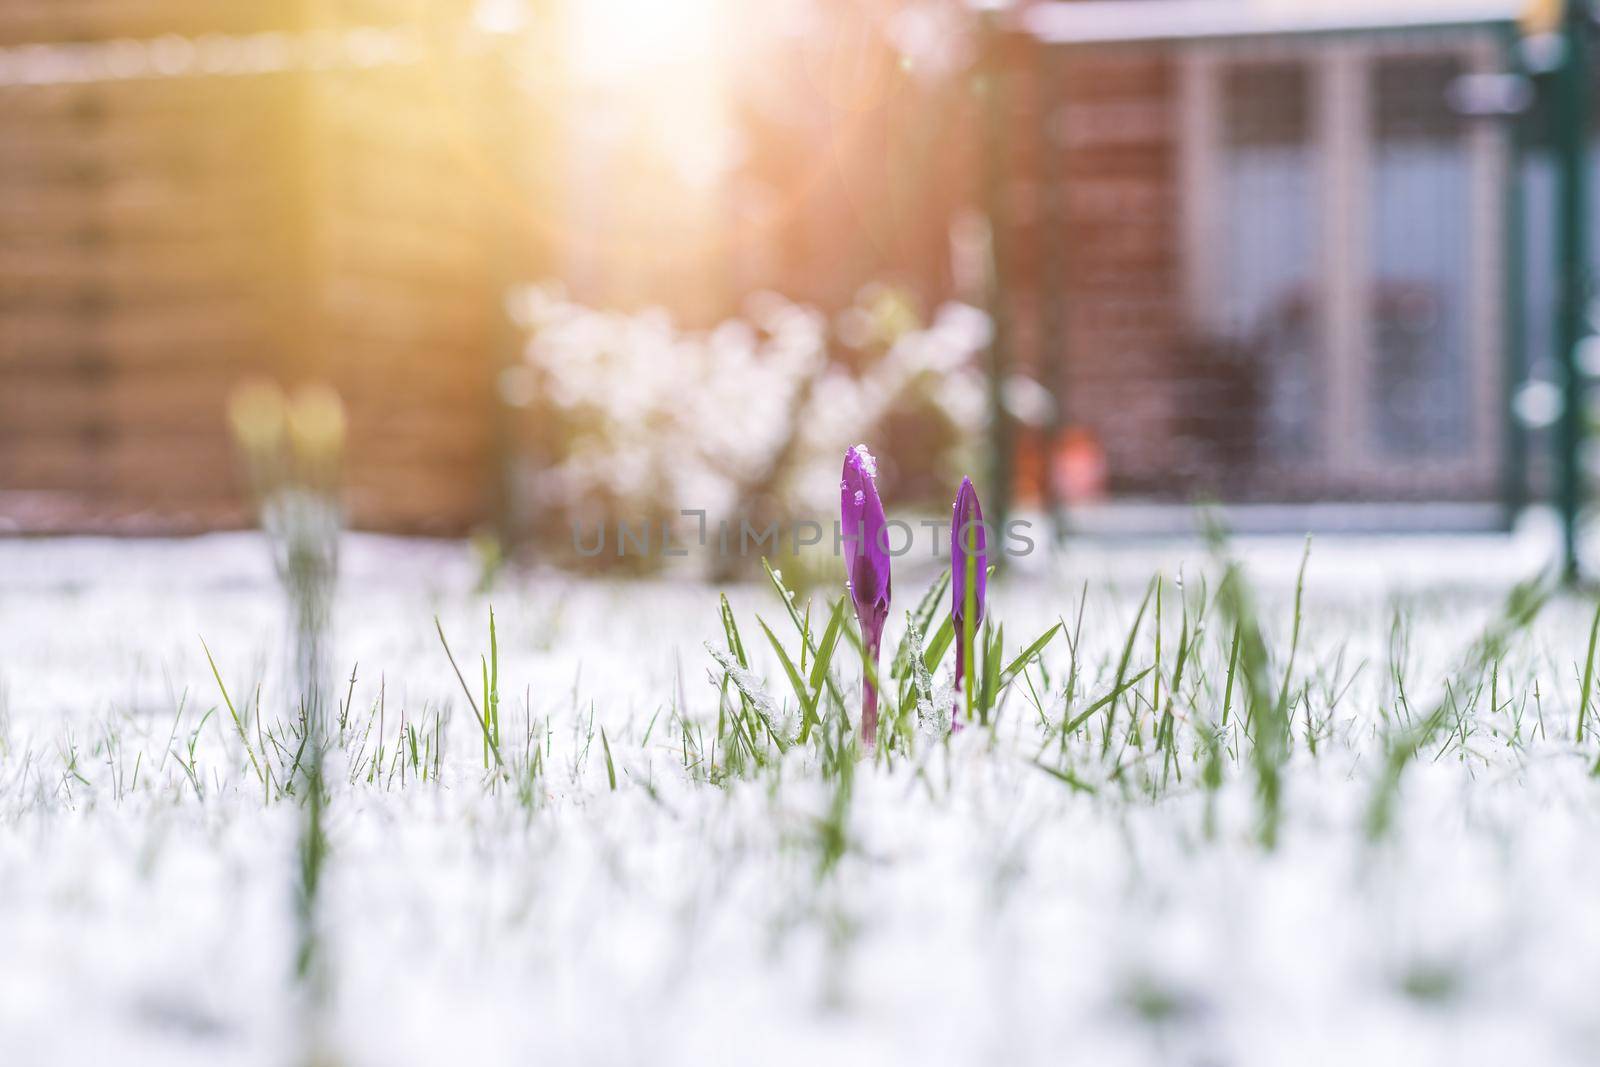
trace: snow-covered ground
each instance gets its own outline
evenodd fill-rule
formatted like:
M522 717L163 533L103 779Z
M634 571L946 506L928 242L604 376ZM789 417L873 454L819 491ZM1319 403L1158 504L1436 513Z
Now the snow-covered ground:
M461 547L349 538L336 606L334 673L353 682L350 739L327 756L326 859L314 909L321 983L296 980L304 804L268 796L211 677L203 637L255 744L292 716L283 697L285 610L261 545L245 534L178 542L0 542L0 1064L644 1064L1589 1063L1600 1044L1600 886L1598 741L1573 741L1593 604L1559 598L1485 670L1458 667L1514 582L1537 570L1549 541L1527 531L1515 538L1320 538L1306 570L1304 624L1289 686L1293 731L1277 848L1261 844L1257 773L1236 710L1213 799L1202 784L1203 737L1224 705L1229 632L1212 609L1177 691L1175 768L1149 747L1183 632L1179 603L1215 594L1218 574L1204 547L1172 541L1079 545L1058 560L1031 559L990 593L1011 650L1083 605L1074 695L1063 700L1071 649L1058 635L1038 669L1012 687L995 728L918 738L910 755L858 764L846 796L805 745L746 779L706 780L716 756L685 741L714 735L719 695L705 643L723 644L715 591L691 582L605 583L542 573L506 576L486 595ZM433 627L436 614L474 685L494 603L507 760L543 751L531 791L485 773L480 735ZM1109 746L1095 717L1062 739L1046 724L1083 713L1110 691L1147 582L1164 573L1161 667L1129 692ZM1254 583L1276 692L1287 664L1300 543L1291 539L1236 543ZM1394 739L1444 699L1450 712L1404 770L1392 830L1374 840L1366 824ZM366 780L381 728L388 762L402 722L426 724L448 709L439 781L394 768ZM795 702L755 619L794 637L772 589L729 590L742 631L775 700ZM1156 664L1153 603L1130 650L1128 675ZM912 606L930 576L897 578L896 616ZM860 669L841 655L839 684L853 694ZM843 853L829 866L829 829L841 827ZM1073 788L1036 764L1070 771Z

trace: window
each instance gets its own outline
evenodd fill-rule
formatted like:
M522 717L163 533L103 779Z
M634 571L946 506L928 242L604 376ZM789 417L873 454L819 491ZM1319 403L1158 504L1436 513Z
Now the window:
M1187 320L1198 335L1237 351L1253 377L1254 419L1263 471L1276 469L1280 496L1346 495L1384 499L1460 498L1493 495L1501 435L1505 133L1498 126L1462 119L1449 106L1450 85L1464 72L1498 70L1499 52L1492 37L1459 34L1419 38L1403 34L1189 45L1181 62L1180 143Z
M1373 365L1368 398L1377 449L1385 456L1404 458L1451 455L1479 432L1470 402L1469 317L1471 246L1471 157L1465 141L1465 122L1447 106L1449 84L1465 70L1459 57L1381 58L1372 67L1371 124L1374 140L1370 190L1372 267L1370 290Z
M1223 219L1220 251L1228 266L1218 282L1224 339L1250 356L1259 406L1257 431L1260 449L1280 460L1314 458L1321 436L1316 396L1322 387L1317 316L1318 196L1311 105L1311 82L1303 62L1232 62L1221 69L1222 134L1220 175Z

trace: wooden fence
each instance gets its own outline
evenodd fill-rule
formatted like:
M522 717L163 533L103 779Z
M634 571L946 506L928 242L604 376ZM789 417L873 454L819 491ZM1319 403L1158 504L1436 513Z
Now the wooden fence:
M487 183L475 176L479 121L496 106L493 64L461 52L459 33L438 48L398 24L416 5L399 2L281 5L165 0L20 0L0 6L0 530L178 532L236 525L247 518L223 411L229 390L247 375L332 382L346 400L350 421L347 479L353 523L395 531L460 532L492 515L496 475L493 389L501 289L509 273Z

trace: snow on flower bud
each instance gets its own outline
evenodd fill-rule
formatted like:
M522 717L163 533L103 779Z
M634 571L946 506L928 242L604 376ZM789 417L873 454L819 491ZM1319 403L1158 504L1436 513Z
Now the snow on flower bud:
M964 478L954 505L951 528L952 592L952 619L956 640L956 662L955 685L958 692L963 689L970 666L967 661L967 634L977 632L981 626L984 614L987 574L987 540L980 503L970 478ZM970 621L967 616L969 579L972 610ZM955 708L953 712L953 728L960 727Z
M847 582L861 632L864 659L869 665L864 673L861 724L861 738L869 746L875 743L878 716L875 678L883 629L889 613L891 598L891 561L886 520L876 484L876 461L865 445L858 445L846 452L841 489L841 526Z

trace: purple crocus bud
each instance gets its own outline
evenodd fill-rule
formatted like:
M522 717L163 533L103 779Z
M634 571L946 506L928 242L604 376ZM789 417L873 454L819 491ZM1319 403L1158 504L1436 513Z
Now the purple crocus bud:
M864 672L861 730L862 739L869 747L875 743L878 717L877 690L874 683L883 629L889 613L891 598L891 578L887 523L876 485L876 461L865 445L858 445L846 452L841 489L841 524L847 582L860 627L864 658L870 662L870 669Z
M956 647L955 687L958 693L962 691L970 666L966 661L967 645L965 638L968 624L975 634L981 626L984 614L987 573L987 540L980 503L970 478L964 478L954 504L951 531L952 587L952 616ZM973 613L969 624L966 615L969 556L971 567ZM959 729L959 701L953 709L952 728Z

